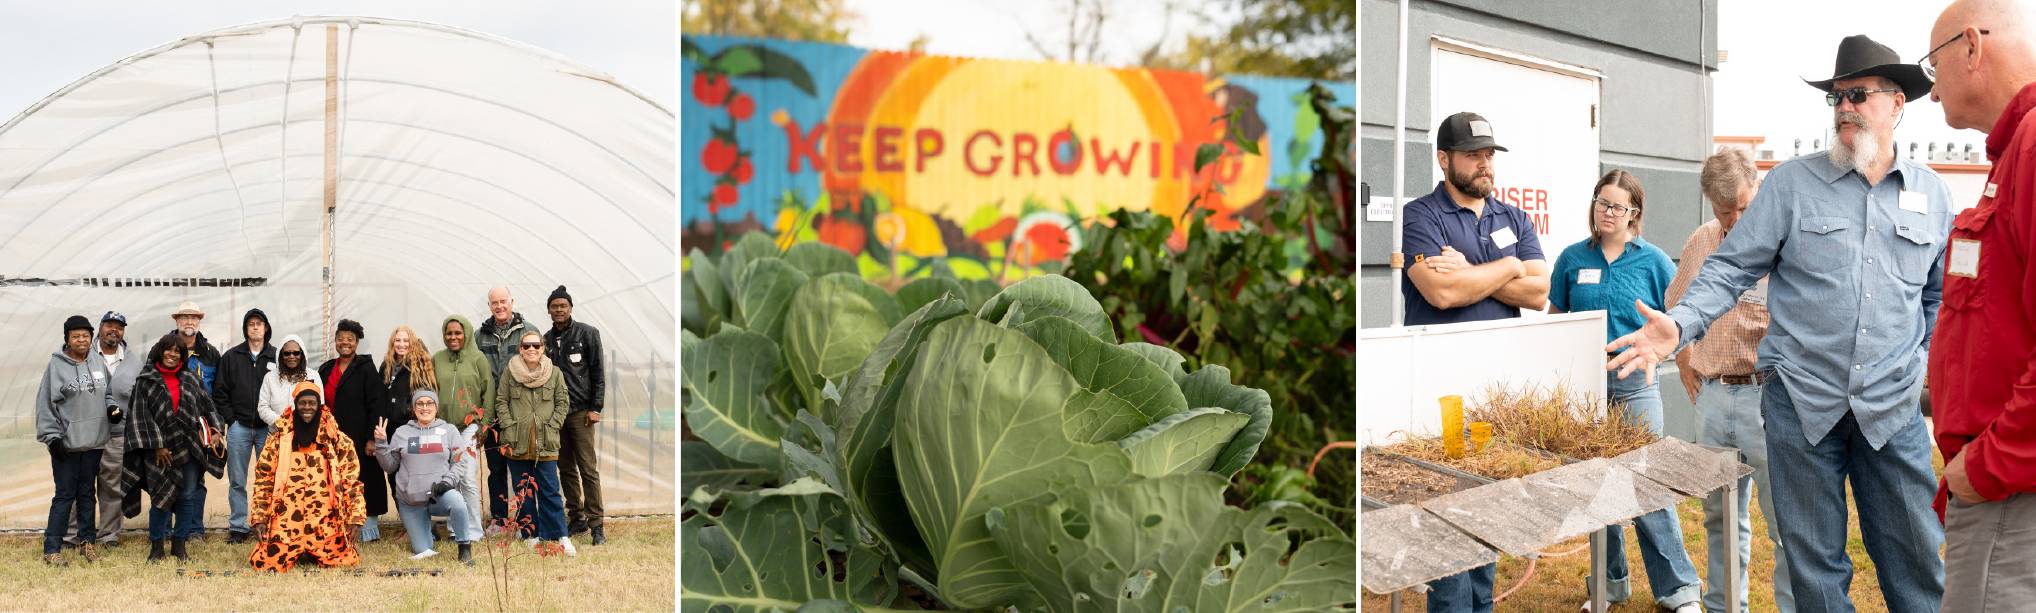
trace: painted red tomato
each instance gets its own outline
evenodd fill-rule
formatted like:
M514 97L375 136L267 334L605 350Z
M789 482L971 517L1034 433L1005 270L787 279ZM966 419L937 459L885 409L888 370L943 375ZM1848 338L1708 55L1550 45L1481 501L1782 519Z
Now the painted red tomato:
M1027 265L1035 265L1046 262L1061 260L1068 255L1071 244L1067 233L1063 228L1047 223L1036 223L1025 230L1023 243L1017 247L1019 256L1031 255Z
M718 138L711 138L702 153L702 163L706 170L716 175L725 174L734 167L739 156L739 152L735 145Z
M712 195L712 202L723 207L735 204L739 199L739 194L736 186L728 184L723 184L716 187Z
M743 121L749 119L754 112L755 108L754 100L745 94L737 93L733 99L729 102L728 109L731 116L737 121Z
M720 106L727 99L730 88L729 84L725 76L705 73L696 73L693 82L693 93L696 100L710 107Z
M817 231L820 241L846 251L852 255L860 255L865 247L867 238L867 230L858 223L850 220L823 217L817 220Z
M747 184L753 177L753 168L749 157L742 157L736 163L730 174L737 184Z

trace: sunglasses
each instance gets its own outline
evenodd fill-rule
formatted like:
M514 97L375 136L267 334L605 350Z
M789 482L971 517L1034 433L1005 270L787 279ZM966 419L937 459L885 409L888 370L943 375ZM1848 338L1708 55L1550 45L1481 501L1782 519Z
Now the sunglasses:
M1834 107L1838 105L1841 100L1848 100L1855 105L1863 104L1871 93L1889 93L1902 91L1896 88L1878 89L1868 89L1861 87L1830 91L1826 97L1827 105Z
M301 351L284 351L279 355L286 357L302 357L306 354Z
M1956 35L1935 47L1917 62L1920 66L1926 77L1934 81L1936 77L1936 69L1934 63L1929 59L1936 53L1964 37L1966 33L1962 31ZM1978 29L1979 35L1990 35L1990 29Z
M540 349L544 346L540 343L524 343L519 346L523 349Z

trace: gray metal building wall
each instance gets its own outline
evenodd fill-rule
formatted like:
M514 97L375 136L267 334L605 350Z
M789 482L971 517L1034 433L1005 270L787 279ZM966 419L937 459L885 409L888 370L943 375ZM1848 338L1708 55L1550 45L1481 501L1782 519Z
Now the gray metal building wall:
M1430 193L1438 180L1430 133L1443 116L1463 109L1430 109L1430 37L1437 35L1596 70L1604 75L1600 85L1600 173L1620 167L1636 174L1647 189L1648 205L1644 236L1676 258L1688 234L1711 216L1697 188L1700 163L1711 150L1709 72L1715 69L1717 3L1697 0L1415 0L1409 10L1407 77L1406 198ZM1398 2L1390 0L1360 0L1360 176L1375 197L1391 194ZM1392 293L1397 292L1386 264L1391 250L1393 223L1360 221L1362 240L1359 290L1364 328L1389 326ZM1505 153L1494 164L1498 181L1508 182ZM1495 92L1491 105L1503 105L1513 92ZM1551 258L1567 245L1543 245ZM1596 176L1561 178L1589 185Z

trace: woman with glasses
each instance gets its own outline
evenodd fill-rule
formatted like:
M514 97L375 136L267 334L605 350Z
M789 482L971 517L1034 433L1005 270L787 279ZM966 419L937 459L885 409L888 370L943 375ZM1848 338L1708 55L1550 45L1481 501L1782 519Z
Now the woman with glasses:
M295 335L286 335L278 347L278 359L265 374L260 389L257 406L258 415L271 429L271 437L279 423L294 409L290 393L298 383L308 381L323 388L323 383L317 372L309 368L303 340Z
M1552 312L1607 311L1607 341L1637 331L1645 322L1632 305L1637 300L1656 310L1664 309L1664 296L1674 277L1675 265L1663 251L1641 238L1645 194L1638 179L1626 170L1612 170L1597 181L1590 210L1590 237L1566 248L1557 259L1549 295ZM1700 610L1701 584L1684 544L1684 540L1674 508L1643 515L1634 522L1650 588L1659 606L1679 612ZM1613 408L1659 435L1662 429L1662 400L1652 377L1634 376L1623 379L1608 374L1607 389ZM1622 528L1607 528L1607 550L1613 552L1607 561L1608 587L1607 602L1621 602L1631 597Z
M205 476L225 477L226 444L219 416L197 370L186 367L187 352L174 331L158 340L147 354L148 364L135 381L132 415L125 419L127 446L123 471L123 491L148 494L151 501L149 515L150 563L164 559L163 539L171 539L171 555L188 561L187 540L198 533ZM123 515L133 517L140 513L140 496L130 494L123 503Z
M472 543L480 538L480 528L473 524L464 496L469 473L467 466L475 461L467 440L454 425L439 419L440 402L438 394L430 388L417 388L408 403L412 418L403 422L392 433L389 420L380 421L373 431L375 458L382 468L393 475L391 479L399 515L406 529L414 559L425 559L439 554L433 547L432 516L446 516L458 548L458 558L461 563L472 564Z
M559 455L561 430L569 411L569 398L563 375L545 354L543 335L533 330L524 332L516 346L518 355L511 359L497 388L489 418L499 435L498 440L508 461L511 490L523 500L519 507L525 513L534 508L537 537L527 541L534 546L538 540L555 541L567 556L575 556L577 552L567 536L562 497L556 463Z

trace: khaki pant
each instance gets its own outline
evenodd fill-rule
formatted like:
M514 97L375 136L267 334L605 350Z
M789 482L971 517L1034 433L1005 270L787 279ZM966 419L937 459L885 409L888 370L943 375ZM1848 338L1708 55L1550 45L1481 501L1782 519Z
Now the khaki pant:
M2018 494L2003 501L1968 505L1953 499L1948 504L1945 516L1944 594L1941 610L1947 612L1974 613L2026 611L2036 599L2036 538L2036 495Z
M114 426L112 436L104 447L96 482L97 510L96 533L98 542L105 543L117 541L123 518L121 512L123 493L121 486L122 463L124 456L124 434L119 426ZM72 519L63 540L65 544L78 545L76 520Z
M562 427L559 458L557 464L569 524L586 524L589 528L602 526L603 509L598 462L596 424L588 423L588 410L571 412Z

